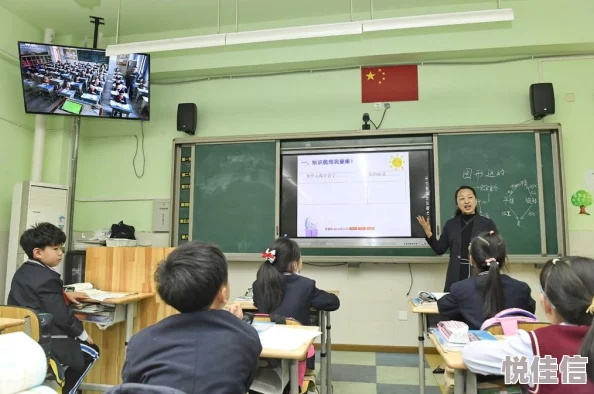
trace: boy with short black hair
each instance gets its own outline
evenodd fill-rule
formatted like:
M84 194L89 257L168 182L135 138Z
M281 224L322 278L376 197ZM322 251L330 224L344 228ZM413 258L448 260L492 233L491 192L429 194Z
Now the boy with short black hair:
M171 387L192 394L245 394L251 385L258 367L258 360L262 347L256 330L241 320L242 312L237 304L230 311L224 310L229 297L228 271L226 258L216 246L194 240L178 247L159 265L155 273L156 290L164 302L182 313L170 316L136 334L128 344L126 359L122 374L124 383L138 383Z
M50 223L40 223L25 231L20 238L20 245L29 258L16 272L12 280L11 287L8 298L8 305L26 307L38 313L49 313L54 317L50 330L52 337L51 352L57 361L66 367L64 393L75 393L84 378L99 356L99 350L72 311L68 306L67 302L78 303L77 299L87 298L86 294L77 292L65 293L63 289L63 283L58 272L52 269L60 264L63 255L62 248L66 240L66 235L62 230Z

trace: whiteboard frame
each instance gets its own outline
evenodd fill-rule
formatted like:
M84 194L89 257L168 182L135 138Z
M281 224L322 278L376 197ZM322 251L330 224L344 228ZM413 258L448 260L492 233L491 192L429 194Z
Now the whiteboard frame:
M175 183L179 186L178 167L182 146L194 146L198 144L245 143L250 142L277 142L277 165L275 207L275 236L278 236L280 194L280 141L323 138L385 137L407 135L433 135L433 156L435 191L436 227L441 224L439 220L440 207L439 194L439 179L437 141L439 135L494 133L531 133L538 135L539 130L551 132L553 152L553 165L555 185L555 201L557 209L557 234L559 255L566 255L568 247L567 217L565 200L566 196L562 144L561 124L555 123L538 123L540 124L489 125L450 127L412 128L377 130L359 130L324 132L285 133L205 137L184 137L174 139L173 146L171 202L173 200L172 218L176 218L179 207L179 198ZM307 256L307 262L324 263L439 263L447 262L448 258L444 256ZM516 263L540 264L546 261L553 256L535 255L509 255L510 260ZM261 256L257 253L227 253L227 260L244 262L261 261ZM173 220L170 232L171 246L177 246L177 221ZM541 223L541 238L547 235L542 232L544 220ZM540 204L541 214L544 209L541 199ZM542 183L542 170L539 179ZM194 176L192 172L192 189ZM191 216L190 227L193 225ZM541 146L536 146L538 152ZM542 213L540 218L545 219Z

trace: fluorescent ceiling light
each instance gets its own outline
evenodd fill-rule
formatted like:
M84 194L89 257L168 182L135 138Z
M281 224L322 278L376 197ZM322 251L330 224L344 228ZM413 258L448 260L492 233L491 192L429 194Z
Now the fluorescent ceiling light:
M469 24L510 21L514 20L513 9L495 9L493 10L475 11L455 13L438 14L391 18L363 21L363 32L383 31L390 30L443 26Z
M226 45L232 45L252 43L278 41L296 39L319 38L324 37L353 35L362 34L362 26L361 22L347 22L345 23L327 24L303 26L274 29L228 33L226 40Z
M135 53L147 53L213 47L221 47L227 45L233 45L299 39L318 38L335 36L356 35L368 32L415 28L497 22L514 21L513 9L495 9L490 10L414 16L329 24L303 26L274 29L230 33L189 37L111 45L107 46L106 50L107 56Z
M113 45L108 45L106 49L106 56L112 56L136 53L146 53L166 51L181 50L200 48L225 46L225 34L216 34L214 35L207 35L151 41L145 41Z

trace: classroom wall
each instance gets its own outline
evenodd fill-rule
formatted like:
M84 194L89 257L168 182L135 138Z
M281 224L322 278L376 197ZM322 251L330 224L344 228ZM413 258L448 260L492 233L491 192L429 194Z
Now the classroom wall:
M181 136L174 129L177 102L196 102L199 109L199 136L213 136L353 129L359 127L361 114L368 110L374 120L381 114L360 103L359 70L338 71L212 81L172 86L151 86L152 120L144 124L146 160L146 172L140 180L135 176L132 163L136 145L135 135L141 139L141 125L136 122L117 121L106 123L84 119L79 165L79 178L74 227L82 232L103 228L121 220L134 225L141 232L151 232L151 199L169 197L172 139ZM529 61L479 66L422 66L419 70L420 98L418 102L395 103L384 119L385 128L520 123L530 119L527 90L530 84L539 81L539 67L543 80L555 83L558 114L546 120L563 123L565 161L568 191L583 187L583 173L591 161L584 153L594 142L588 120L593 99L594 81L590 75L594 59L583 60ZM361 268L305 266L304 274L315 278L321 288L339 290L343 308L333 315L334 343L414 346L417 323L414 316L408 315L406 321L398 320L398 311L407 311L406 296L411 281L408 265L363 264ZM572 250L592 253L590 245L594 227L591 217L577 216L575 208L569 204L569 224ZM442 289L446 265L412 264L413 278L411 295L422 289ZM254 280L258 263L230 263L230 277L233 296L242 295ZM512 274L530 284L534 298L538 299L538 272L533 265L512 265ZM141 233L140 241L158 246L166 241L162 235L158 238ZM575 102L565 103L565 93L575 92ZM543 318L539 305L538 315Z
M7 254L8 231L10 224L10 215L13 185L20 181L30 179L34 123L34 116L24 114L20 72L17 60L13 57L17 52L17 46L16 41L20 39L38 41L43 39L43 33L38 29L26 23L0 7L0 151L0 261L5 261ZM5 264L0 264L0 294L4 294L5 274Z
M86 232L107 227L120 220L135 225L141 242L160 246L166 242L166 236L150 234L152 199L169 198L172 139L184 136L174 130L177 102L195 102L199 109L198 136L219 136L345 130L360 128L362 112L369 112L373 120L378 120L382 112L373 112L371 104L360 104L360 72L354 69L261 77L229 78L179 85L151 85L151 121L142 125L137 122L83 119L75 213L75 229ZM569 7L560 2L540 2L536 0L514 0L505 5L515 8L516 20L511 26L449 28L379 34L371 40L335 39L240 47L231 49L195 51L190 56L164 55L153 56L153 72L183 71L192 68L209 73L242 72L302 61L342 64L344 59L373 56L381 63L388 58L403 61L449 58L499 56L505 53L520 55L542 46L566 45L568 50L583 50L594 42L590 21L594 11L594 2L577 0ZM565 161L568 193L584 187L584 169L594 167L585 151L594 141L589 118L594 98L593 58L579 60L523 61L482 65L424 65L419 68L419 102L395 103L384 119L383 128L423 127L521 123L531 118L528 103L528 86L536 82L553 82L556 90L557 114L546 121L563 123ZM315 278L321 288L339 290L343 308L333 315L333 343L416 346L416 318L410 315L403 321L398 320L398 311L407 311L406 295L412 280L408 265L363 264L360 268L306 266L303 274ZM581 216L568 201L570 246L575 253L592 254L591 238L594 234L594 222L591 216ZM446 265L412 264L411 269L413 281L411 292L442 289ZM253 281L258 263L230 263L230 277L233 296L243 294ZM512 274L530 284L534 298L538 298L538 270L531 265L512 265ZM144 176L138 178L131 163L143 132L146 163ZM460 10L468 6L463 1L437 9L417 8L410 1L405 8L411 14ZM189 35L181 31L162 36L120 37L121 42ZM134 159L138 172L142 171L142 154ZM565 102L565 93L575 93L575 102Z

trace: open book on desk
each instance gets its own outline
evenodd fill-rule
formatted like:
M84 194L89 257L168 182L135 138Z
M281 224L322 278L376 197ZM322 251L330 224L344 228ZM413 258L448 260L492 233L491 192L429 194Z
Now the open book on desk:
M64 290L71 291L83 292L88 295L89 299L97 301L102 302L107 299L113 299L122 298L132 294L136 294L138 292L111 292L95 289L91 283L78 283L64 286Z
M441 298L450 293L444 292L437 292L419 291L418 296L410 299L413 304L417 306L430 303L435 303Z

